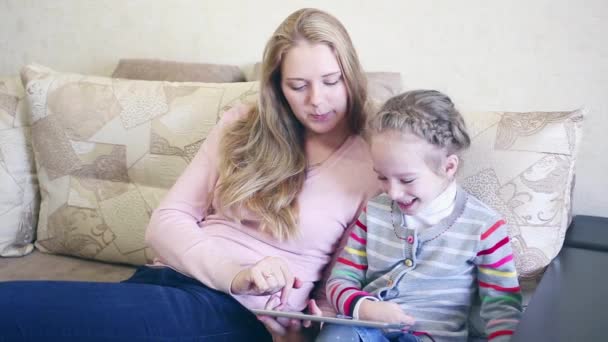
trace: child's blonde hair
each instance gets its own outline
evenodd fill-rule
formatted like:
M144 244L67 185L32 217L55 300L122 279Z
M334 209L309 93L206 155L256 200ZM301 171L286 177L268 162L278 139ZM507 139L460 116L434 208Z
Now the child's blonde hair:
M464 119L448 96L436 90L413 90L395 96L388 100L381 108L378 113L369 123L369 136L390 130L413 134L433 145L445 151L446 155L457 154L470 146L470 138L466 130ZM431 159L433 166L437 166L435 160Z

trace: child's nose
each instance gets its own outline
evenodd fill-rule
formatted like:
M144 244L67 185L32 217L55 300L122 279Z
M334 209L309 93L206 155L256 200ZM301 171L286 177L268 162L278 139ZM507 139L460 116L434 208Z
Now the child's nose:
M389 196L392 200L396 200L400 198L401 197L403 192L402 191L399 187L395 186L389 186L389 188L387 192Z

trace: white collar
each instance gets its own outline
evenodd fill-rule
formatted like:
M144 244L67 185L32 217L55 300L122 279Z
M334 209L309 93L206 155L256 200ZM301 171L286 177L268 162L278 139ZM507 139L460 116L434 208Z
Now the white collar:
M434 225L450 215L454 208L457 190L457 186L455 181L452 181L443 192L439 195L425 208L415 215L404 215L405 222L408 227L416 229L419 228L423 229Z

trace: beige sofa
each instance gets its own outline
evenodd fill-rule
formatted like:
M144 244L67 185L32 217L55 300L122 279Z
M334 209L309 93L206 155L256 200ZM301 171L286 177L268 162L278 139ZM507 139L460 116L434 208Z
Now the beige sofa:
M258 86L255 66L242 71L235 66L184 63L150 60L122 60L111 77L106 77L59 72L37 65L24 66L20 77L0 77L0 185L3 189L0 204L0 280L29 279L119 281L128 277L136 267L149 261L154 257L142 240L150 213L190 160L223 111L238 103L255 101ZM571 200L577 149L580 142L583 110L566 110L561 112L508 113L502 112L463 113L473 140L471 149L464 155L459 181L468 190L501 212L508 219L519 274L526 289L532 290L544 269L560 250L570 220ZM401 90L401 75L393 73L369 73L371 97L377 104Z
M13 280L58 280L81 281L116 282L126 279L134 272L135 266L114 264L84 259L71 256L67 256L48 254L36 250L31 253L22 257L0 258L0 281Z

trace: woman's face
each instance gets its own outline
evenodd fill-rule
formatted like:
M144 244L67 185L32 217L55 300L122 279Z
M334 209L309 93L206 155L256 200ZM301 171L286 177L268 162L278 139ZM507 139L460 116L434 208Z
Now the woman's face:
M303 40L288 51L283 59L281 67L281 88L287 101L296 117L305 128L308 135L343 134L349 128L346 121L348 93L336 56L327 44L311 44Z

